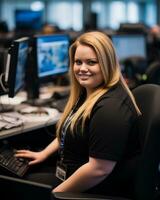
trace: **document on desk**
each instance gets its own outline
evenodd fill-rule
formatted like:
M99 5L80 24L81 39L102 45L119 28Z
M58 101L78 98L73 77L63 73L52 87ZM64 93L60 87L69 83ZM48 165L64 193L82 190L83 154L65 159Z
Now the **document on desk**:
M6 130L21 126L23 126L31 124L39 124L43 125L58 121L61 115L59 111L57 109L49 108L39 108L32 106L28 106L18 111L1 113L0 116L0 131L2 130Z
M3 112L5 113L1 113L0 116L0 130L5 130L20 126L24 124L24 120L21 118L21 114L20 114L16 112Z

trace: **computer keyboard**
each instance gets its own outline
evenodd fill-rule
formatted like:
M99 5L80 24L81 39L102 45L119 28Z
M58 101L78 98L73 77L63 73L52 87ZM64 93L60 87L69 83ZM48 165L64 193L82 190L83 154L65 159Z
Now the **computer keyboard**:
M15 152L16 151L12 148L1 147L0 150L0 167L4 169L7 173L7 171L10 173L19 177L23 177L24 175L27 171L29 167L28 162L28 160L23 158L17 158L14 156Z

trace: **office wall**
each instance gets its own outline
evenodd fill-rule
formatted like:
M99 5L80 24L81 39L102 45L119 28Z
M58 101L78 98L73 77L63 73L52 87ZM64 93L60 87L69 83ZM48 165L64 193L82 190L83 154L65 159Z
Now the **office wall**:
M92 23L92 13L94 13L96 17L97 24L97 28L104 28L109 27L114 29L118 28L120 23L127 22L135 23L138 22L143 22L150 26L156 24L158 19L157 15L158 11L157 7L159 0L131 0L133 1L125 0L74 0L41 0L44 5L44 22L52 23L57 25L63 29L68 29L79 30L83 29L84 25ZM27 9L31 8L31 3L35 2L35 0L0 0L0 20L6 20L11 31L15 28L14 15L14 10L17 8L23 8Z

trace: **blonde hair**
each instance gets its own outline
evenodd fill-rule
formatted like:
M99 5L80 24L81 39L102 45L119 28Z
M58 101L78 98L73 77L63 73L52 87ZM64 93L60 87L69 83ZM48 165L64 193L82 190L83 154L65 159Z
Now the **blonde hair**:
M140 114L140 111L136 103L132 94L124 80L121 74L121 73L118 60L112 43L108 36L101 32L95 31L93 32L88 32L83 34L79 37L77 39L70 47L69 51L70 65L70 72L71 90L69 99L62 116L57 125L57 137L60 138L61 130L62 126L68 115L69 114L79 98L79 97L81 93L84 89L79 83L75 77L73 70L74 62L74 58L76 50L79 45L83 45L91 47L95 52L97 56L98 62L101 69L104 80L103 84L89 96L85 102L81 105L72 118L70 123L70 127L73 134L73 129L75 128L78 121L82 119L82 130L83 130L86 119L89 118L94 105L101 96L108 91L110 87L114 86L118 81L121 81L122 85L126 90L131 98L132 101L134 105L138 115Z

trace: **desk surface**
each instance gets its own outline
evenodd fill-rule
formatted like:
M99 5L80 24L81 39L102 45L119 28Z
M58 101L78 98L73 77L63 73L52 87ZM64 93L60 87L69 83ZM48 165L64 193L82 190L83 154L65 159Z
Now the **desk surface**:
M62 114L55 109L47 108L44 109L48 110L49 115L45 116L40 116L36 114L27 114L23 115L19 114L21 119L23 120L23 124L17 127L12 128L7 130L1 130L0 133L0 139L4 139L13 136L23 133L25 133L38 129L52 125L56 124L56 123L59 119L61 115Z
M34 130L42 128L46 126L54 125L59 119L61 115L62 114L57 111L56 113L54 108L46 108L44 109L49 109L50 113L49 116L43 117L39 117L36 115L31 115L26 117L26 115L25 114L24 119L25 117L23 125L18 127L9 129L10 130L0 130L0 139L6 138L23 133L26 133L31 131ZM18 104L18 107L21 103L22 102L26 100L26 94L25 92L21 92L13 98L8 98L8 96L7 95L1 96L1 102L2 104L5 103L17 106ZM51 97L51 93L52 95L54 91L61 91L68 90L71 88L69 87L60 87L46 86L48 87L43 87L41 93L41 98L43 98L43 99ZM23 119L23 116L22 117Z

